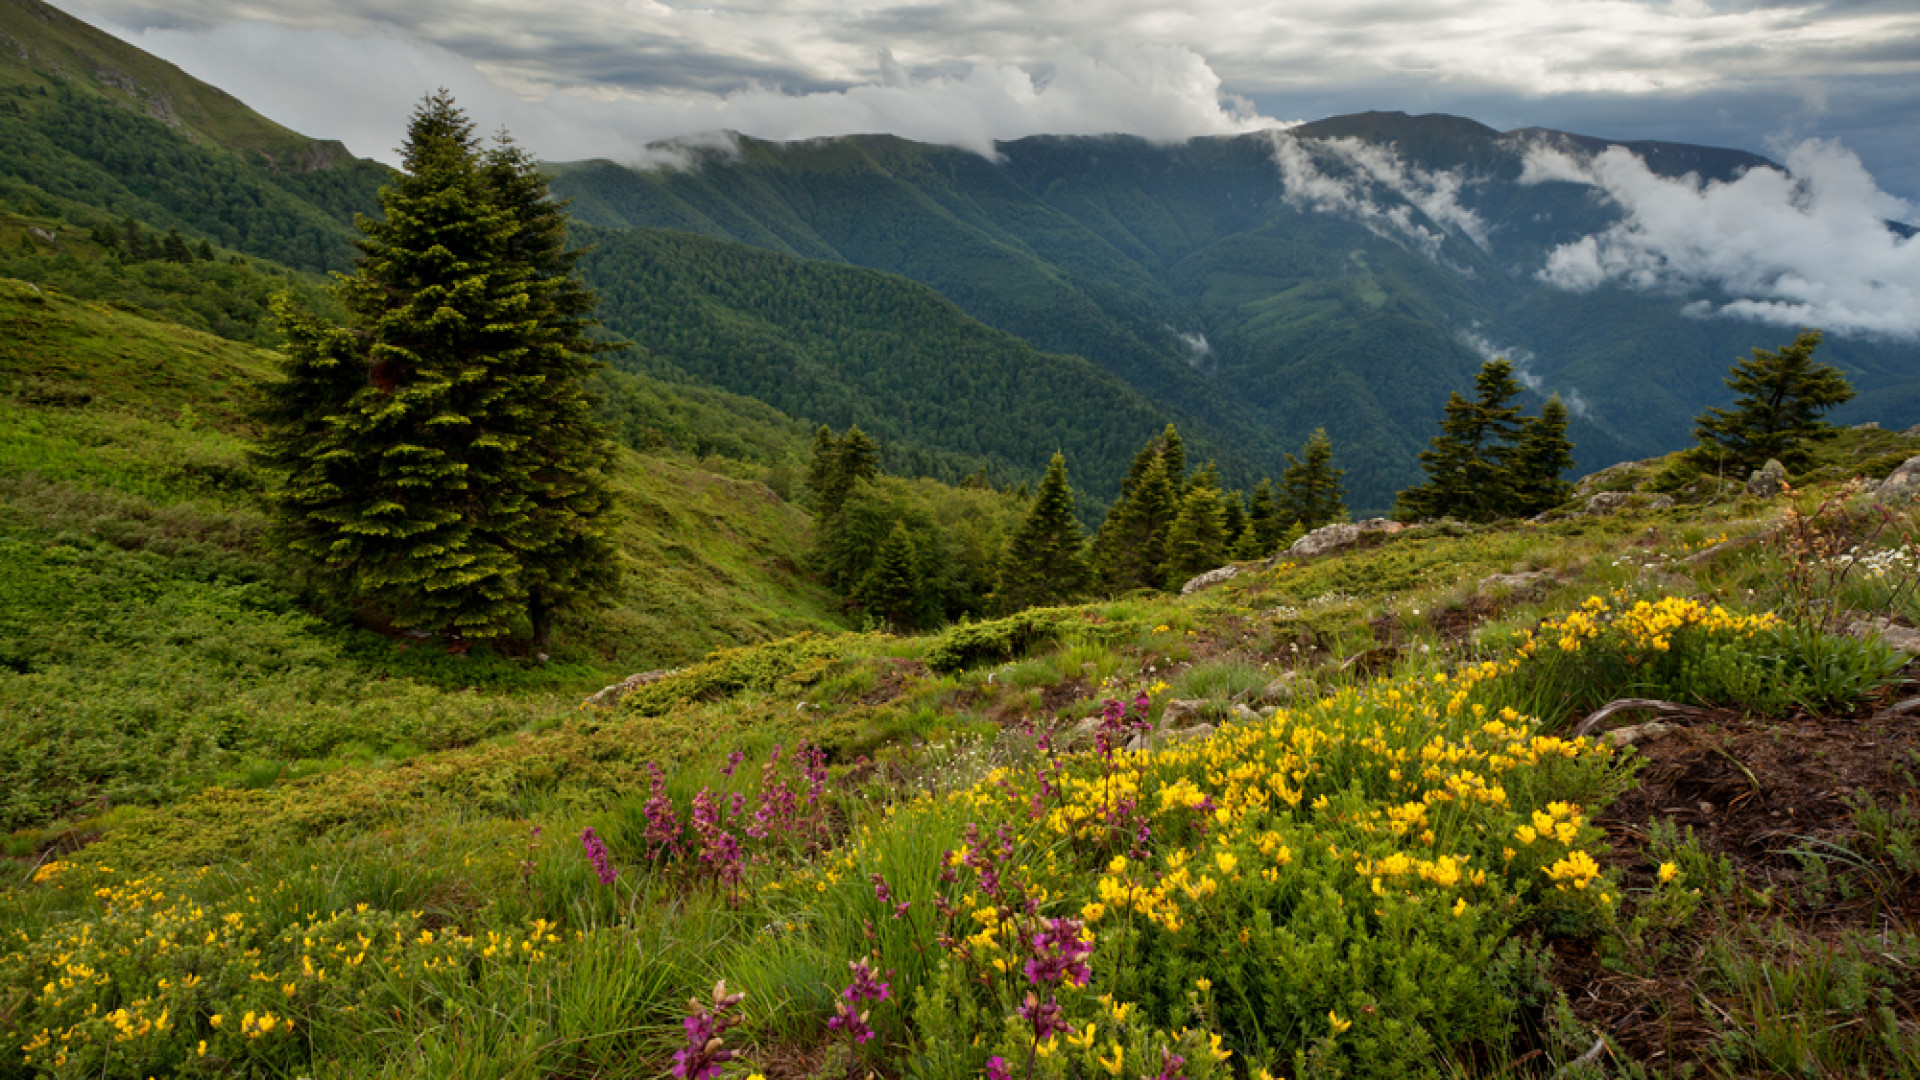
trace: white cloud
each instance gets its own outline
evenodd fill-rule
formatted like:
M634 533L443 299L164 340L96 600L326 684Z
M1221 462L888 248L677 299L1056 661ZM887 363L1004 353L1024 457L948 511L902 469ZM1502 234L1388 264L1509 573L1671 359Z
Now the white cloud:
M1855 156L1836 142L1808 139L1787 153L1786 172L1758 167L1729 182L1702 183L1696 176L1669 178L1656 175L1637 157L1618 146L1586 159L1541 145L1529 149L1524 181L1571 180L1596 187L1623 212L1621 220L1607 230L1561 245L1551 252L1539 277L1563 288L1582 290L1617 281L1641 289L1666 289L1682 294L1701 289L1716 290L1722 302L1694 298L1682 309L1689 315L1721 314L1781 324L1910 337L1920 336L1920 244L1888 230L1886 220L1913 220L1915 207L1880 190Z
M1485 250L1487 226L1477 213L1459 202L1459 193L1471 181L1462 171L1429 172L1406 162L1390 147L1349 138L1303 140L1278 130L1270 136L1273 156L1282 176L1286 200L1295 207L1350 216L1381 236L1409 240L1430 258L1439 259L1446 229L1455 231ZM1415 208L1440 229L1432 229L1414 217Z
M357 31L294 28L257 21L228 23L209 29L115 30L127 39L239 97L265 114L305 134L343 139L356 153L392 160L413 104L437 86L447 86L485 132L504 125L535 152L551 160L608 156L636 166L675 160L672 149L649 145L695 132L736 131L776 141L884 131L920 141L962 146L991 156L993 142L1037 134L1127 133L1164 141L1253 130L1273 124L1221 91L1220 81L1201 56L1180 46L1150 44L1100 47L1061 46L1032 71L1012 63L976 63L962 73L916 78L883 50L876 80L840 90L797 93L754 85L721 93L681 90L541 90L515 94L465 57L389 26Z

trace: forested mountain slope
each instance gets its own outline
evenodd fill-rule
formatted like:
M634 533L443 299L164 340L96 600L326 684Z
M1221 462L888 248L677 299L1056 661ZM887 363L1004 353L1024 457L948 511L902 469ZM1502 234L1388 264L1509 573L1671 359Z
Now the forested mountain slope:
M1524 176L1528 148L1540 145L1591 153L1606 141L1535 129L1505 133L1456 117L1369 113L1268 133L1160 145L1129 137L1036 137L999 145L999 159L880 136L774 144L740 137L735 149L685 149L688 165L636 171L599 161L555 167L555 185L583 220L616 227L659 226L897 272L934 286L974 316L1050 350L1082 354L1150 396L1233 433L1251 423L1262 435L1241 444L1266 472L1317 425L1329 428L1357 510L1379 509L1420 474L1413 455L1426 444L1444 402L1494 350L1516 356L1537 398L1558 391L1570 401L1582 468L1683 446L1694 415L1727 397L1721 380L1731 359L1787 339L1791 330L1734 318L1686 316L1674 296L1610 285L1579 293L1548 286L1537 274L1553 247L1609 227L1621 213L1583 184ZM1841 419L1920 420L1919 350L1906 342L1831 334L1823 357L1848 370L1863 396ZM1767 161L1739 151L1655 143L1624 143L1658 175L1728 180Z
M1057 450L1067 453L1079 482L1103 504L1117 492L1127 461L1172 418L1188 430L1196 461L1214 457L1245 473L1254 457L1162 407L1084 358L1041 353L1016 336L980 324L929 288L890 274L776 253L680 232L644 229L579 231L594 248L581 264L584 277L600 292L600 316L609 328L639 345L635 353L615 356L616 365L658 374L680 373L770 403L785 412L842 428L857 424L891 448L890 468L954 480L980 467L1001 480L1029 476Z

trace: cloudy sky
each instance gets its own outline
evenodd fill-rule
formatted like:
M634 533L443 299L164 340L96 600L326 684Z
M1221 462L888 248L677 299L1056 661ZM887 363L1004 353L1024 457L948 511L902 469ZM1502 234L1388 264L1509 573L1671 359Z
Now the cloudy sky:
M1071 4L967 0L90 0L55 0L60 7L132 40L308 135L342 138L357 153L390 159L411 102L443 83L489 128L503 124L546 158L643 158L647 142L723 127L775 139L876 130L976 147L1029 133L1126 131L1165 139L1370 109L1456 112L1504 129L1537 124L1612 138L1651 138L1739 147L1781 158L1807 137L1834 139L1859 156L1882 189L1911 201L1920 190L1920 8L1907 0L1091 0Z

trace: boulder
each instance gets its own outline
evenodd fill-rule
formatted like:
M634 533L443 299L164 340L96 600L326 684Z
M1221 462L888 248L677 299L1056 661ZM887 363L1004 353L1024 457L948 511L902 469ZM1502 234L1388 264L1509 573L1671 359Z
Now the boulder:
M1748 495L1760 498L1773 498L1785 490L1787 474L1784 467L1778 460L1770 459L1759 469L1754 471L1747 480L1745 490Z
M1585 504L1584 513L1591 515L1605 515L1615 513L1629 505L1633 497L1632 492L1612 491L1604 491L1592 495Z
M1268 683L1260 693L1257 702L1265 705L1276 706L1292 704L1296 696L1295 677L1291 671Z
M1164 730L1177 729L1199 724L1201 713L1212 703L1205 699L1173 699L1166 702L1158 726Z
M1873 496L1874 501L1883 505L1894 506L1914 502L1920 495L1920 455L1908 459L1874 489Z
M1229 715L1232 720L1243 722L1256 722L1262 719L1260 713L1244 704L1234 704L1229 710Z
M1181 595L1185 596L1237 577L1242 569L1236 565L1227 565L1198 575L1185 582L1181 589Z
M1844 629L1845 633L1856 638L1867 638L1878 636L1885 644L1894 649L1912 655L1920 655L1920 630L1894 624L1886 617L1867 617L1848 622Z
M665 678L673 672L663 669L634 674L618 683L608 686L586 699L584 705L611 707L617 705L621 698L633 690Z
M1551 571L1527 571L1509 574L1492 574L1480 580L1476 590L1479 595L1489 595L1501 592L1522 593L1531 592L1544 585L1551 583L1554 576Z
M1212 725L1203 723L1190 727L1177 730L1162 729L1154 732L1137 733L1128 744L1127 749L1134 752L1153 749L1158 746L1171 745L1204 739L1212 735L1215 729Z
M1314 530L1297 539L1283 554L1289 558L1315 557L1353 545L1366 536L1378 533L1391 534L1399 531L1407 526L1384 518L1375 518L1359 522L1331 524Z
M1640 461L1628 461L1619 463L1581 478L1576 482L1574 492L1575 497L1585 496L1616 481L1630 471L1645 463Z
M1880 430L1880 423L1876 421L1871 421L1858 424L1852 426L1850 430L1861 431L1875 431Z

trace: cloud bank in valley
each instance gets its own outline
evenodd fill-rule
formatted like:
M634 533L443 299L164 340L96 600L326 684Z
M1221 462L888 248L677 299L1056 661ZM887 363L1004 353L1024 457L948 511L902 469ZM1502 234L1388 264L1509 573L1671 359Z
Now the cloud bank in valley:
M1559 246L1550 253L1539 277L1561 288L1585 290L1610 282L1686 295L1705 290L1713 294L1687 304L1689 314L1719 314L1793 326L1817 326L1833 331L1920 337L1920 244L1887 228L1886 221L1914 221L1916 208L1882 191L1854 154L1832 141L1806 140L1786 154L1786 172L1758 167L1729 182L1701 182L1694 176L1671 178L1655 175L1640 159L1619 146L1586 158L1541 145L1528 150L1522 182L1566 181L1592 186L1623 213L1612 228Z
M1405 161L1393 148L1348 138L1302 140L1279 130L1270 136L1274 161L1279 169L1287 202L1298 208L1349 216L1384 238L1407 240L1430 258L1438 259L1449 229L1485 250L1488 225L1475 211L1459 202L1460 192L1469 179L1460 171L1429 172ZM1416 208L1426 221L1415 217Z

